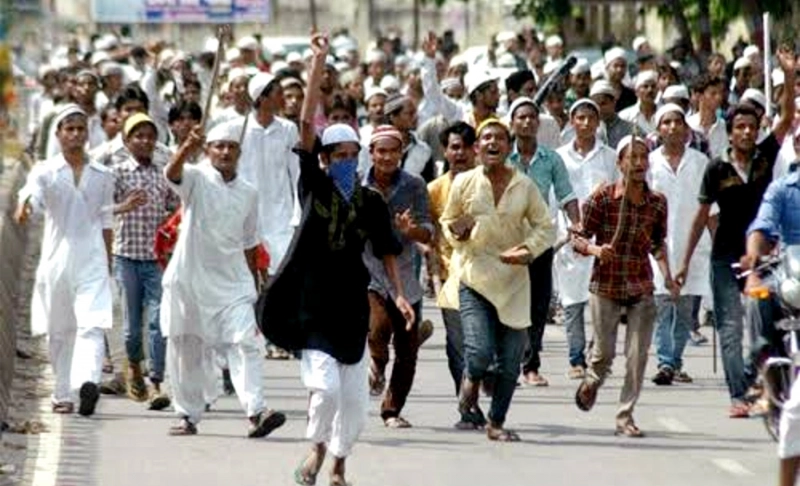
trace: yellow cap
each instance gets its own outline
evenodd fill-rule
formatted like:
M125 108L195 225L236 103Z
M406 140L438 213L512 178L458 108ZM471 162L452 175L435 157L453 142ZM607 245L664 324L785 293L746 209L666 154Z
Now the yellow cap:
M123 135L127 138L131 131L137 126L143 123L149 123L158 131L157 127L154 121L147 114L143 113L136 113L128 118L125 123L123 129Z
M481 132L487 127L491 125L498 125L504 128L509 133L509 127L499 119L494 117L490 117L492 118L488 118L479 124L476 130L476 137L480 137Z

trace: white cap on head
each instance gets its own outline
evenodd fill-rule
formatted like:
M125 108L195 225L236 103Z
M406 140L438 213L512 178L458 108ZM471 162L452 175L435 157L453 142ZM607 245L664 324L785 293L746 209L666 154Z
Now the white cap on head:
M497 68L514 68L518 65L515 57L511 52L505 52L497 58Z
M569 117L571 118L573 115L579 108L587 106L593 108L599 116L600 111L599 106L595 102L588 98L583 98L574 102L569 111Z
M124 70L122 65L118 63L114 62L106 62L101 65L99 69L100 76L105 77L105 76L120 75L124 75Z
M388 97L388 93L383 89L379 87L372 87L366 91L364 100L366 104L370 99L375 96L381 96Z
M443 79L440 83L440 86L443 91L448 91L446 90L459 87L463 87L461 80L457 77L451 77Z
M660 124L664 116L670 113L679 113L685 122L686 116L685 112L679 105L672 103L667 103L658 109L654 117L654 121L656 128Z
M95 66L103 62L111 60L110 56L107 52L103 51L99 51L92 54L91 59L91 64Z
M690 100L690 95L688 89L685 85L672 85L665 88L661 99L675 99Z
M278 60L273 62L270 67L270 71L273 73L277 73L284 69L290 69L290 67L288 63L287 62Z
M762 109L766 109L767 105L767 101L766 97L763 92L757 89L752 88L748 88L741 96L741 101L748 101L753 102L759 105Z
M232 142L240 144L241 132L242 127L240 123L230 122L225 122L214 126L206 135L206 144L222 141Z
M55 65L49 64L43 64L39 66L38 74L39 78L43 78L49 74L58 72L58 70Z
M242 67L234 67L228 72L227 79L231 81L241 77L250 77L252 74L248 72L248 70Z
M548 37L547 37L545 41L545 47L552 47L563 46L563 40L560 36L556 35L552 35Z
M643 45L648 43L648 41L645 37L640 35L635 38L632 43L632 47L634 51L638 51Z
M229 63L234 61L241 57L241 51L237 48L234 47L227 50L225 54L225 61L229 62Z
M598 80L604 78L605 74L605 66L604 61L605 60L601 59L590 66L590 72L592 80Z
M303 62L303 58L301 54L301 53L294 51L289 53L288 53L286 57L286 62L290 64L292 63L299 62Z
M399 80L395 76L391 75L385 75L382 79L380 83L380 88L388 92L390 91L395 92L399 91L401 86Z
M578 75L582 74L589 73L591 69L588 60L584 58L578 58L578 59L574 66L571 68L570 73L573 75Z
M736 60L734 64L734 71L736 71L742 69L751 67L751 63L749 58L747 56L743 56Z
M620 140L617 145L616 149L616 153L618 158L626 148L634 143L639 143L643 145L649 149L646 140L643 138L632 135L627 135Z
M772 71L771 76L772 83L774 87L781 86L785 84L785 73L779 68L777 68Z
M356 132L350 125L340 123L328 126L322 133L321 141L322 147L340 143L354 143L360 147L360 140L359 136Z
M650 82L657 83L658 79L658 73L653 70L647 70L639 73L636 78L635 85L635 89L639 88L645 84Z
M365 62L368 64L379 62L386 62L386 56L384 52L376 49L373 49L368 51L365 57Z
M508 111L508 121L512 120L514 114L517 109L524 105L529 105L534 107L538 114L539 109L531 98L522 96L514 100L510 107Z
M475 68L470 70L465 76L465 82L467 93L469 96L480 87L491 82L496 82L498 78L487 71L479 68Z
M454 56L450 59L449 65L451 68L457 66L466 66L468 65L468 61L465 56L459 54Z
M118 46L118 41L116 37L112 34L106 34L97 39L94 43L95 50L100 51L106 51L114 49Z
M517 34L515 32L511 31L504 31L497 34L496 39L497 43L502 43L507 42L513 40L517 38Z
M210 37L205 40L203 49L202 53L216 53L219 47L219 42L217 38L213 37Z
M744 49L743 53L743 57L749 58L754 56L758 56L760 55L760 51L758 47L754 45L749 45Z
M624 49L620 47L611 47L604 55L604 61L606 67L616 60L621 59L627 62L626 53Z
M266 88L275 80L275 76L269 73L260 72L251 78L248 84L248 92L250 99L254 101L259 98Z
M245 36L238 40L236 44L236 47L241 50L258 50L260 46L258 42L254 37L250 36Z
M87 118L86 112L78 105L73 103L70 103L66 105L56 114L51 123L52 126L58 128L59 124L69 117L76 115L82 115Z
M601 79L593 83L589 95L591 97L598 95L607 95L616 98L617 94L616 90L612 84L609 81Z
M543 75L547 76L556 71L562 66L563 62L562 60L551 60L544 64L543 71Z

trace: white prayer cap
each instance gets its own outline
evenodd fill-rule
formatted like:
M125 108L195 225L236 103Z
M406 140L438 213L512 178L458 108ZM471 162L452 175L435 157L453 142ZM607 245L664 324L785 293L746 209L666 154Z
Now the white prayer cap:
M690 97L688 89L685 85L672 85L665 88L661 99L675 99L690 100Z
M458 87L462 87L462 83L459 77L450 77L444 79L440 82L440 86L443 91L454 88Z
M98 38L94 43L94 49L98 51L106 51L114 49L118 46L118 41L116 37L112 34L107 34Z
M173 57L166 63L166 67L170 69L174 68L177 63L183 62L187 62L188 60L187 56L181 51L177 51Z
M762 109L766 109L767 105L767 101L766 97L762 91L753 88L749 88L742 94L741 101L748 101L753 102L759 105Z
M304 50L302 55L303 59L307 61L312 59L314 55L313 50L309 48L308 48Z
M377 87L371 87L366 91L364 100L367 104L371 98L375 96L381 96L388 97L388 93L384 89Z
M365 57L366 64L370 64L378 62L386 62L386 56L384 52L380 50L375 49L368 51Z
M350 66L347 62L342 61L334 64L332 66L336 71L341 72L348 70Z
M217 38L213 37L208 37L205 41L202 53L216 53L219 46L219 42Z
M738 70L751 67L751 63L749 58L747 56L743 56L736 60L734 64L734 71L738 71Z
M103 51L99 51L93 53L90 60L91 64L95 66L103 62L111 60L110 56L107 52Z
M785 84L785 73L779 68L777 68L772 71L771 76L772 83L774 87L781 86Z
M214 126L206 135L206 144L222 141L233 142L238 144L240 143L241 131L242 128L240 123L230 122L225 122Z
M124 75L124 71L123 66L115 62L106 62L101 65L99 69L100 74L102 77L116 75Z
M290 67L288 63L284 61L276 61L271 64L270 69L271 73L277 73L285 69L290 69Z
M657 83L658 79L658 73L653 70L647 70L639 73L636 78L635 85L635 89L639 88L645 84L650 82Z
M470 95L479 88L491 82L496 82L498 78L487 71L479 68L469 70L465 77L465 83L468 95Z
M598 95L607 95L616 98L617 94L616 90L610 82L606 80L599 80L594 82L590 90L589 96L592 97Z
M598 106L595 102L588 98L582 98L573 103L569 111L569 117L571 118L576 111L580 108L586 106L593 108L599 117L600 110Z
M626 148L634 143L639 143L647 147L649 152L649 147L645 139L643 138L632 135L627 135L620 140L616 148L616 153L618 158Z
M358 135L354 129L349 125L341 123L328 126L322 133L321 142L323 147L341 143L354 143L360 147L360 140Z
M241 50L259 50L260 46L258 42L254 37L250 36L245 36L238 40L236 44L236 47Z
M49 64L42 64L39 68L38 73L39 79L43 78L49 74L58 72L58 70L55 65Z
M69 117L76 115L81 115L87 117L86 112L76 104L72 103L66 105L57 113L53 119L52 124L57 129L62 122Z
M550 35L552 36L547 37L545 41L545 47L550 47L563 46L563 41L561 37L557 35Z
M394 92L399 91L401 86L399 80L395 76L391 75L387 75L382 78L380 84L380 88L388 92Z
M552 73L556 71L560 68L564 61L558 60L551 60L544 64L543 71L543 75L547 76Z
M229 63L234 61L240 58L241 57L241 53L240 49L234 47L227 50L225 54L225 61L229 62Z
M635 38L632 43L632 47L634 51L638 51L644 44L648 43L648 41L645 37L640 35Z
M600 59L591 65L590 71L592 80L597 80L602 79L605 75L605 65L603 59Z
M515 57L512 53L506 52L497 58L497 67L502 68L514 68L518 65ZM544 68L547 69L547 63Z
M604 55L604 61L606 67L616 60L619 59L625 60L627 63L626 53L624 49L620 47L611 47Z
M505 31L497 34L496 39L497 43L502 43L507 42L513 40L517 38L517 34L515 32L511 31Z
M573 75L578 75L582 74L589 73L591 69L588 60L584 58L578 58L576 63L569 72Z
M749 58L753 56L757 56L760 55L760 51L758 47L754 45L749 45L744 49L743 53L743 57Z
M285 89L294 86L298 86L301 90L305 88L304 84L302 80L294 76L287 76L281 80L281 87Z
M654 123L657 128L659 126L664 116L670 113L679 113L685 122L686 116L685 112L679 105L672 103L667 103L658 109L654 117Z
M269 85L275 80L275 76L271 73L260 72L251 78L248 84L248 93L251 100L257 100Z
M248 77L252 75L244 68L240 67L235 67L230 70L226 78L230 81L234 80L241 77Z
M531 98L522 96L514 100L510 107L508 111L508 118L509 120L513 119L514 114L517 109L524 105L529 105L534 107L538 114L539 109Z
M303 58L301 54L298 52L294 51L289 53L288 53L286 57L286 62L290 64L292 63L299 62L303 62Z
M460 66L464 66L468 65L468 62L465 56L459 54L454 56L450 59L449 66L451 67Z

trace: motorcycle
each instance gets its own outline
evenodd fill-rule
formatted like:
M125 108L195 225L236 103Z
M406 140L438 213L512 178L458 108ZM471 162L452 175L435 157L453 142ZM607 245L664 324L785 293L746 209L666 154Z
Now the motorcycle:
M782 318L775 323L776 329L784 332L783 339L784 355L767 357L760 366L759 372L767 400L766 412L763 416L765 428L774 441L778 441L780 419L784 404L788 401L792 386L800 371L800 244L783 247L779 254L762 257L754 268L740 272L737 277L744 278L755 271L761 278L763 285L746 290L746 294L752 298L764 300L775 296L782 310Z

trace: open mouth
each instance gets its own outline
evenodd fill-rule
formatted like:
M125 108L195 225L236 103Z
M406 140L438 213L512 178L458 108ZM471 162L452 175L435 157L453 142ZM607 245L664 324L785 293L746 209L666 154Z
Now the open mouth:
M499 156L501 153L499 149L495 148L488 148L487 151L487 155L494 157Z

